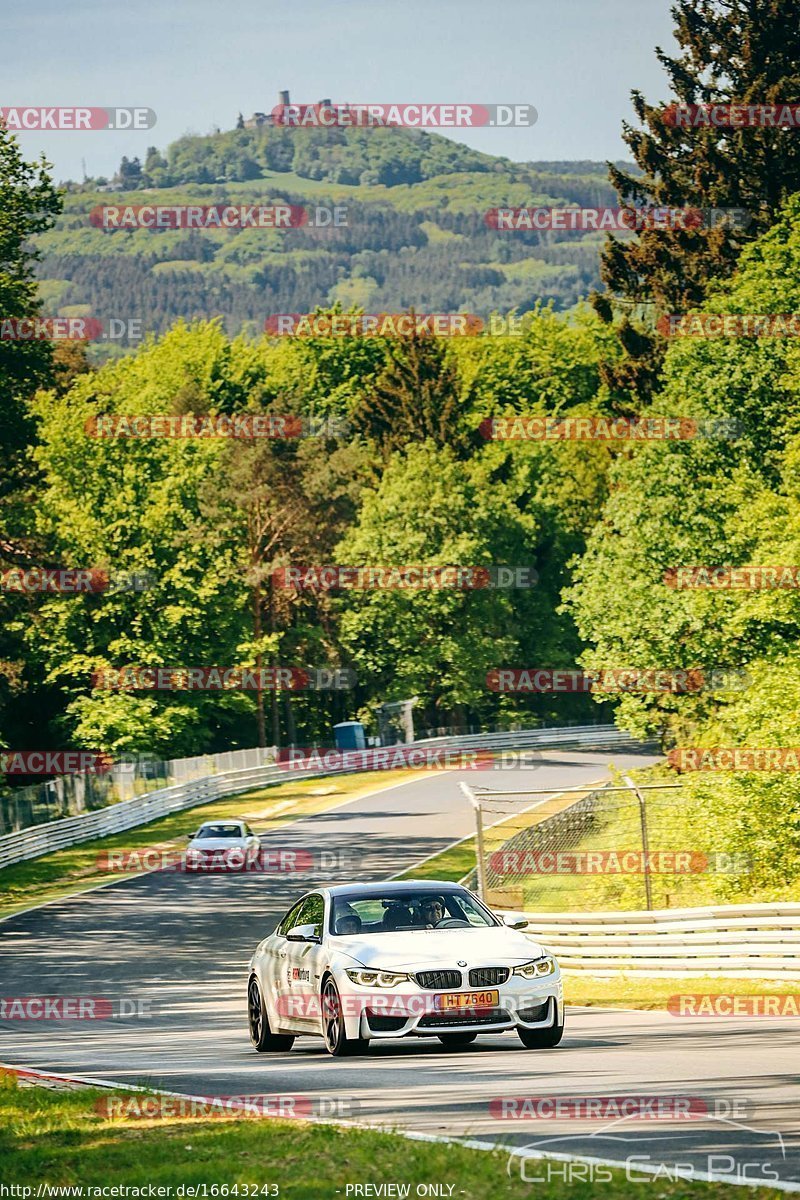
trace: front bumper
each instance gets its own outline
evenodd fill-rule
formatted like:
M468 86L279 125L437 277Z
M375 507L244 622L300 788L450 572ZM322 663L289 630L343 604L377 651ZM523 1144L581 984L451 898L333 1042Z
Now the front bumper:
M496 989L499 994L498 1003L491 1008L479 1008L461 1013L453 1010L437 1011L434 1007L435 992L420 989L419 994L398 996L391 1000L390 989L359 989L358 1013L346 1022L348 1036L385 1040L396 1040L406 1037L434 1037L441 1033L475 1032L484 1034L510 1031L519 1027L529 1029L549 1028L564 1020L562 977L558 974L539 981L532 981L515 978Z
M221 874L246 871L257 857L258 852L250 849L237 847L228 850L208 851L187 851L184 856L183 867L184 871L196 871Z

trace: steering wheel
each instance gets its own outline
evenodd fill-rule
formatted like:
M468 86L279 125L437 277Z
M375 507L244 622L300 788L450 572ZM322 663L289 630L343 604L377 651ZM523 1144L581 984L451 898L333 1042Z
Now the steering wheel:
M470 928L469 922L458 918L450 918L440 921L439 924L434 928Z

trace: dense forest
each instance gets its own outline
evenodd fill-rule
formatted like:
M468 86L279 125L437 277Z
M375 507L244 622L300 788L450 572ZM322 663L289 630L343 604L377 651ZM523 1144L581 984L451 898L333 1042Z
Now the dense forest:
M347 229L241 233L105 231L87 225L85 211L110 196L94 183L58 196L44 167L26 164L12 135L0 129L0 201L13 218L0 228L0 297L5 312L145 314L148 328L167 332L99 367L76 344L0 341L4 454L0 477L0 567L6 572L37 565L148 573L148 590L71 595L0 590L0 744L69 746L167 757L259 743L330 741L334 721L357 716L374 732L377 705L416 696L422 727L588 719L599 705L634 733L660 736L666 746L796 746L800 741L800 603L797 590L682 590L669 584L679 566L797 563L800 552L800 352L794 338L665 338L659 317L674 312L791 313L800 311L800 179L793 174L798 157L782 130L708 130L691 144L639 97L645 131L626 131L636 169L610 169L620 202L679 173L687 204L716 204L762 188L771 203L749 230L652 231L604 244L604 289L579 306L596 277L591 240L493 233L482 220L483 205L530 203L545 185L553 202L608 203L610 186L590 173L515 167L426 135L319 134L302 149L292 135L244 131L183 140L126 175L131 198L152 187L204 203L256 195L246 180L269 179L269 196L308 202L302 179L333 189L314 192L315 204L353 188ZM727 823L732 848L760 839L763 894L796 875L800 832L797 775L741 772L691 784L695 819ZM413 309L529 312L520 337L269 337L258 333L267 311ZM676 7L681 58L664 62L679 98L732 96L727 54L746 47L734 87L762 87L764 36L743 4L731 29L702 19L682 0ZM146 691L97 687L97 673L125 667L347 667L358 682L346 691ZM742 690L564 695L499 692L489 682L498 668L576 668L747 672ZM285 569L297 565L528 567L536 586L394 589L285 586ZM736 436L651 440L486 438L486 420L514 416L736 419ZM95 436L101 415L331 419L307 436L259 439ZM796 80L779 56L769 86L790 93ZM782 155L786 168L776 192L773 163ZM725 190L709 169L725 159Z
M412 305L428 311L468 311L486 318L491 312L530 311L543 301L565 311L598 286L602 237L591 232L498 231L487 223L486 212L501 205L612 206L616 200L602 163L517 164L471 150L438 135L410 130L321 130L243 129L178 140L162 156L154 146L142 162L123 160L115 178L67 185L62 214L37 243L42 258L36 267L44 301L52 313L110 315L140 320L145 331L161 334L175 321L220 317L228 334L259 331L271 312L306 311L338 302L377 311L401 311ZM299 206L341 206L346 225L281 229L98 229L91 216L99 206L148 204L271 205L282 202ZM109 357L110 346L95 347L95 357Z

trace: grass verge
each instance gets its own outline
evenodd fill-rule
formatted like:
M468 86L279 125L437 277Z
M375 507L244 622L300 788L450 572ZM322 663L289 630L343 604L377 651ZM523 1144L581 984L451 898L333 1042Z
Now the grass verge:
M647 907L647 885L641 862L643 854L641 816L636 798L626 790L600 795L592 815L564 814L587 794L576 790L551 794L544 799L519 795L512 803L521 806L514 812L500 797L487 797L483 805L484 844L489 880L488 902L495 907L544 912L584 912L636 910ZM655 790L646 792L647 824L652 908L671 909L721 904L793 902L798 895L798 879L766 887L760 881L755 852L736 846L721 820L702 807L708 798L696 796L688 782L679 783L684 792L675 791L675 778L660 766L632 769L630 775ZM453 846L403 875L474 883L476 846L474 837ZM624 855L632 854L634 866L624 866ZM556 856L563 854L565 864L556 866Z
M476 866L475 838L471 837L443 851L427 861L404 872L396 878L400 880L409 878L422 879L431 879L458 882Z
M601 977L580 974L564 975L564 993L566 1003L573 1005L618 1007L666 1011L669 998L679 995L719 995L748 996L765 994L778 996L795 995L800 991L798 980L760 980L746 978L719 976L668 978L663 977L645 978L624 975Z
M665 1011L670 998L676 995L701 994L744 996L753 994L794 995L800 992L798 980L760 980L721 976L669 978L665 977L650 978L624 975L595 976L585 973L564 975L564 994L566 1003L575 1006L628 1008ZM398 878L423 878L458 882L475 867L475 838L470 838L447 849L420 866L406 872ZM529 931L535 934L535 924Z
M196 828L199 822L240 816L247 819L256 833L264 834L295 820L323 812L341 803L383 790L400 782L410 782L424 773L405 770L373 772L289 782L222 799L175 813L116 835L83 843L25 862L9 866L0 871L0 917L8 916L45 902L71 895L108 882L117 882L128 876L106 870L98 860L111 850L182 849L186 846L186 834Z
M554 792L543 799L532 799L530 805L515 813L511 813L483 828L486 843L498 848L517 834L534 827L557 815L587 795L588 791L572 790L564 792ZM419 878L436 879L459 882L476 868L476 838L472 836L456 843L423 863L404 872L399 878ZM498 908L503 906L497 901Z
M220 1196L275 1195L292 1200L321 1200L346 1195L346 1184L408 1184L412 1196L418 1183L436 1183L451 1187L450 1196L463 1200L531 1200L531 1184L507 1173L505 1153L475 1151L462 1146L411 1141L393 1134L291 1121L228 1118L109 1121L98 1114L96 1106L115 1094L96 1090L54 1091L38 1087L18 1088L12 1076L0 1081L0 1149L4 1183L31 1189L17 1194L21 1200L36 1196L38 1186L112 1186L152 1187L172 1188L171 1195ZM536 1185L536 1196L545 1200L632 1200L640 1186L615 1170L612 1181L566 1183L560 1178ZM729 1200L735 1191L727 1185L665 1181L658 1178L658 1200ZM755 1200L775 1200L768 1188L752 1188L747 1194ZM278 1191L263 1189L264 1185L277 1185Z

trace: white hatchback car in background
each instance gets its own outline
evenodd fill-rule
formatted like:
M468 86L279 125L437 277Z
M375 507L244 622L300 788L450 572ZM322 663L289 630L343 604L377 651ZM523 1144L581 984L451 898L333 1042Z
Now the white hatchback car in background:
M194 833L189 835L190 841L185 854L185 865L187 870L207 869L224 870L244 870L259 857L260 841L243 819L209 821Z
M472 892L452 882L412 881L342 885L310 891L290 909L275 931L259 944L249 964L248 1009L250 1038L257 1051L288 1050L297 1035L322 1036L331 1055L342 1056L365 1050L370 1041L435 1036L448 1047L467 1045L479 1035L515 1031L526 1048L555 1047L562 1038L564 1019L563 988L557 961L532 936L523 932L527 921L501 921Z

